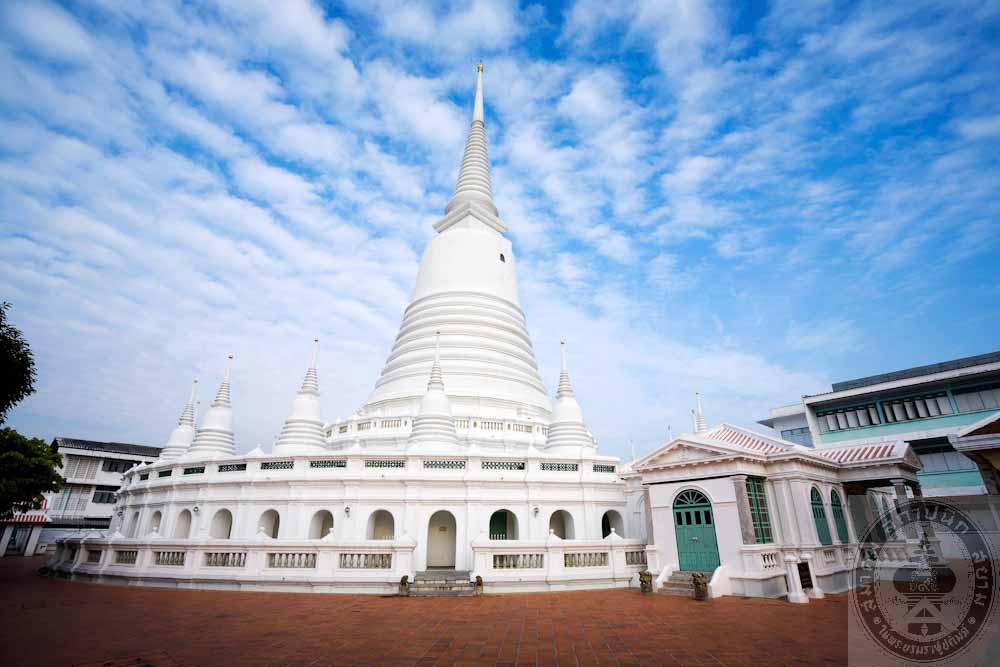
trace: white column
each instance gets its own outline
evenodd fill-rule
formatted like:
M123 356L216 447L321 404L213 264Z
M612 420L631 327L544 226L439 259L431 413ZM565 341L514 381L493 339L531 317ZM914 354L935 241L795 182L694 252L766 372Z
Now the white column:
M0 557L3 557L6 553L8 545L12 537L15 526L12 524L7 524L4 528L2 536L0 539Z
M43 527L42 525L33 525L27 541L24 556L33 556Z
M811 565L813 557L813 553L802 553L800 557L804 561L810 569L810 574L812 581L812 587L809 592L808 596L815 599L821 599L825 597L825 595L818 582L815 570Z
M802 543L799 532L794 505L793 491L788 480L781 479L773 482L776 494L777 505L781 508L778 517L781 522L781 532L783 536L783 545L798 545Z
M809 599L805 594L802 587L797 567L798 559L795 555L789 554L784 557L786 572L786 576L788 587L788 601L791 603L808 603Z

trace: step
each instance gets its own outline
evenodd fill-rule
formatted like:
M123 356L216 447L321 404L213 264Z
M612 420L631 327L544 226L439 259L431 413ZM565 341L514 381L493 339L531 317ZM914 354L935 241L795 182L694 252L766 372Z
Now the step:
M659 591L659 593L678 596L689 597L693 597L693 588L688 588L672 586L664 586Z
M426 581L431 580L435 581L446 580L455 580L470 581L470 571L443 570L430 570L417 572L413 581Z

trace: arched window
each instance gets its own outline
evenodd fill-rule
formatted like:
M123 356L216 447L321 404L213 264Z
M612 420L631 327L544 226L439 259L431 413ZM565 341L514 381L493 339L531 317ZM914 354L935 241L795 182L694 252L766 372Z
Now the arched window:
M313 516L310 524L309 535L309 539L321 539L326 537L332 532L334 523L332 513L326 510L319 510Z
M392 540L395 538L394 519L391 513L385 510L377 510L370 515L368 523L367 536L369 540Z
M491 540L518 540L516 515L508 510L498 510L491 515L489 525L489 536Z
M272 509L262 513L258 522L258 530L262 532L273 539L277 539L279 533L280 523L280 517L277 511Z
M225 509L220 509L214 514L210 527L210 537L218 539L230 539L232 528L232 515L230 511Z
M137 511L133 513L132 518L130 522L129 527L126 533L129 537L136 537L139 532L139 521L140 513Z
M149 532L159 532L161 524L162 518L162 513L159 511L155 511L151 518Z
M173 537L180 539L186 539L189 537L190 533L192 518L191 512L186 509L179 513L175 522Z
M811 493L811 502L812 512L819 540L822 545L832 545L832 540L821 495L817 489L813 487Z
M623 520L620 514L614 510L607 510L602 517L602 537L605 538L611 534L612 530L620 537L625 537L624 532Z
M831 490L831 505L837 531L839 542L847 545L850 541L850 537L843 506L842 506L840 497L836 490Z
M550 515L549 528L557 537L563 539L574 539L574 526L572 517L566 510L557 510Z

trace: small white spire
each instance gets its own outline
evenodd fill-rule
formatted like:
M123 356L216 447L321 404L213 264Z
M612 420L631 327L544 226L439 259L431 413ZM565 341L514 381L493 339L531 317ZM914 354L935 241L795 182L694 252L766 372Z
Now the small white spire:
M587 429L583 420L582 411L573 391L568 374L565 342L561 340L561 373L546 442L546 450L558 448L560 452L576 454L584 452L584 448L596 448L596 442Z
M198 381L194 379L190 397L184 408L178 421L178 425L171 434L160 453L160 458L167 459L179 457L187 451L195 437L195 406L197 385Z
M443 375L440 363L440 330L435 335L435 352L426 393L421 400L417 415L413 418L411 431L409 439L410 447L446 447L458 445L458 440L451 409L450 401L444 390Z
M272 445L272 452L276 454L305 454L322 452L325 448L325 441L321 411L318 378L316 367L318 344L318 339L314 339L310 363L299 391L293 401L291 411L284 424L281 433L275 439Z
M231 376L232 362L234 357L231 353L228 357L225 375L214 400L204 415L187 455L191 458L208 458L231 455L235 454L235 444L232 426L232 413L229 381Z
M697 410L695 417L695 433L702 433L708 430L705 419L700 396L700 392L696 392Z

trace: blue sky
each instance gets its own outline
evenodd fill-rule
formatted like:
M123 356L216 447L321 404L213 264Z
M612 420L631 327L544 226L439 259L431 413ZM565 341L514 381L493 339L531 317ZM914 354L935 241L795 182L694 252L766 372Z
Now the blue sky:
M453 188L471 110L475 62L486 63L486 109L497 204L518 252L522 300L546 384L555 391L559 339L570 342L571 373L588 422L606 452L625 455L631 438L641 452L689 425L694 391L702 391L709 420L751 424L768 410L847 378L1000 349L1000 34L1000 2L825 3L571 2L550 6L498 2L298 1L133 2L97 0L85 3L15 2L0 6L0 287L36 352L39 392L12 412L11 424L27 433L161 444L173 427L194 376L201 379L203 405L210 401L230 352L237 354L233 383L237 447L268 446L279 431L317 335L325 418L347 416L367 398L395 335L422 250Z

